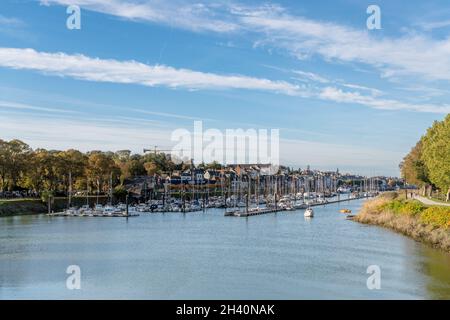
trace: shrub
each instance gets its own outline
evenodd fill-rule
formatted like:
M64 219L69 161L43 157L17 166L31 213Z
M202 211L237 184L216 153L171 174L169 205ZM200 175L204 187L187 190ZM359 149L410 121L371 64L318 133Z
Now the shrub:
M443 207L433 206L435 207L430 207L423 212L420 217L420 221L426 224L428 224L437 227L441 227L450 228L450 207Z
M408 201L408 202L404 204L402 208L400 208L400 213L403 214L409 215L416 216L422 213L426 208L423 204L418 201Z

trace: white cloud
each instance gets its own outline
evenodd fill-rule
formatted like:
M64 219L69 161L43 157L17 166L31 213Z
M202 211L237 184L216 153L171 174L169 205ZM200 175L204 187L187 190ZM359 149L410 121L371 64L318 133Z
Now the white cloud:
M445 28L450 26L450 20L444 20L444 21L426 22L420 24L420 27L427 31L431 31L435 29Z
M332 87L325 87L319 95L320 99L328 100L336 102L358 104L372 107L376 109L391 110L404 110L434 113L450 113L450 105L446 104L442 105L424 104L411 104L391 99L380 99L373 96L368 96L362 95L358 92L348 92Z
M364 86L356 84L343 83L342 86L353 89L361 90L365 91L369 91L373 96L379 96L383 94L383 92L382 91L377 89Z
M64 53L51 53L39 52L32 49L0 48L0 66L16 69L23 69L39 71L46 74L72 77L76 79L91 81L131 84L138 84L148 86L165 86L171 88L181 88L193 90L200 89L238 89L259 90L301 97L316 98L332 101L358 104L378 109L397 110L407 110L420 112L449 113L449 105L434 105L430 104L418 105L400 102L396 100L378 99L374 96L368 96L362 95L358 92L347 92L331 87L322 88L318 87L306 89L297 85L283 81L277 81L240 75L222 75L200 72L187 69L176 69L170 66L158 65L151 66L134 61L121 61L109 59L92 58L82 55L71 55Z
M21 20L17 18L11 17L7 17L0 14L0 26L13 27L20 27L24 26L25 23Z
M317 55L328 61L336 60L341 62L360 63L372 66L381 72L383 76L388 77L411 75L418 75L431 80L450 80L450 38L437 40L425 35L415 33L399 37L386 37L374 35L365 29L357 29L336 23L319 21L289 14L286 9L278 5L248 6L225 2L188 4L184 1L128 0L127 1L111 0L41 0L41 3L62 5L79 4L83 8L132 20L153 22L195 31L207 31L225 33L240 31L255 34L261 39L255 43L285 49L298 58L304 59ZM449 21L428 22L428 29L447 26Z
M83 9L99 12L131 20L138 21L157 23L200 32L209 31L223 33L234 31L240 27L221 15L218 9L223 6L219 4L191 3L187 4L182 1L173 0L169 1L147 0L148 1L98 0L40 0L41 4L47 5L56 4L67 6L73 4L78 5Z
M307 72L299 70L293 70L292 72L308 80L321 83L328 83L331 81L327 79L326 78L319 75L311 72Z
M26 104L14 102L6 101L0 101L0 108L13 109L21 110L36 111L42 112L42 111L46 112L55 113L77 113L74 111L55 108L42 107Z
M260 43L284 48L300 59L305 59L316 54L329 61L336 60L346 62L358 62L373 66L381 71L383 75L389 77L401 75L420 75L429 79L450 80L450 39L435 40L423 35L411 35L398 38L378 37L373 36L366 30L362 31L334 23L321 22L301 17L291 16L281 9L277 10L267 10L255 11L248 8L240 11L242 15L241 22L250 28L264 34L264 40Z
M96 150L109 151L128 149L136 153L141 153L142 149L155 145L173 146L171 139L172 129L165 124L159 126L153 122L143 123L136 127L136 119L82 119L54 117L24 117L23 115L5 114L0 114L0 130L3 134L0 138L5 140L20 139L27 143L33 148L42 148L64 150L72 148L84 151ZM396 170L394 163L398 163L402 156L402 152L393 152L353 145L335 144L292 139L280 139L280 156L284 164L301 165L311 164L315 166L323 166L333 168L338 164L344 164L348 167L354 167L359 169L363 167L368 168L378 167L383 168L383 172Z
M236 75L222 75L195 71L187 69L176 69L172 67L163 65L148 65L134 61L117 61L119 60L93 58L82 55L71 55L63 53L53 53L39 52L32 49L0 48L0 66L16 69L34 70L60 76L67 76L83 80L103 82L138 84L148 86L166 86L171 88L200 89L239 89L260 90L283 93L290 95L301 95L300 87L283 81L272 81L267 79Z

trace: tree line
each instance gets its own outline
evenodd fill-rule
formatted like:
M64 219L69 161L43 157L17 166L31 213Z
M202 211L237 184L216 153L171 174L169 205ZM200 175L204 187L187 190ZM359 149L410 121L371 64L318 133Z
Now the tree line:
M71 180L73 190L88 191L92 193L106 193L111 187L121 187L126 179L146 175L152 176L164 173L169 173L175 170L184 170L190 168L190 163L175 164L168 155L161 153L133 154L128 150L122 150L115 152L91 151L85 153L72 149L66 151L39 149L34 150L26 143L17 139L6 141L0 139L0 191L30 190L39 193L46 192L67 194Z
M429 194L433 188L447 195L447 201L450 201L450 114L448 114L443 121L435 121L433 124L404 158L400 165L402 176L409 184L413 184L420 187Z

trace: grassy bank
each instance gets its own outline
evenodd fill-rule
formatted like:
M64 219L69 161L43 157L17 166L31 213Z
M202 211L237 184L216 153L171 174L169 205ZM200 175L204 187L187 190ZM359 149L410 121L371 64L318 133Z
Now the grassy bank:
M434 247L450 252L450 207L426 206L418 201L405 199L404 196L394 192L389 192L365 203L359 214L355 217L355 221L362 223L369 224L378 225L389 228L422 242L429 244Z
M10 200L0 200L0 217L8 216L23 215L38 214L47 213L48 209L47 204L43 202L39 199L12 199ZM61 197L63 198L56 198L52 206L52 211L58 211L62 210L67 207L67 198ZM74 197L72 200L72 204L76 206L80 206L86 204L86 197ZM95 196L89 199L91 207L95 203L97 199ZM105 203L108 197L100 197L99 200L100 203Z

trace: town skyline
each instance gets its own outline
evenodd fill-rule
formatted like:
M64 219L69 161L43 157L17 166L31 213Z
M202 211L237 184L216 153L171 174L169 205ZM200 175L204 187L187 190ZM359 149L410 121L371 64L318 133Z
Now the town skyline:
M414 1L408 6L388 1L378 1L381 12L381 30L369 30L366 25L368 4L341 0L332 9L321 3L283 1L254 4L215 2L191 3L187 1L176 1L169 4L158 1L51 0L39 1L7 1L0 4L0 138L4 140L21 139L33 148L93 150L111 151L127 149L140 154L143 148L172 147L171 133L181 127L191 131L194 121L202 120L206 129L280 129L280 164L303 168L308 165L323 170L340 170L370 176L399 176L398 165L427 128L450 112L448 84L449 64L447 10L444 0L427 3ZM67 28L67 7L74 4L80 6L81 22L79 31Z

